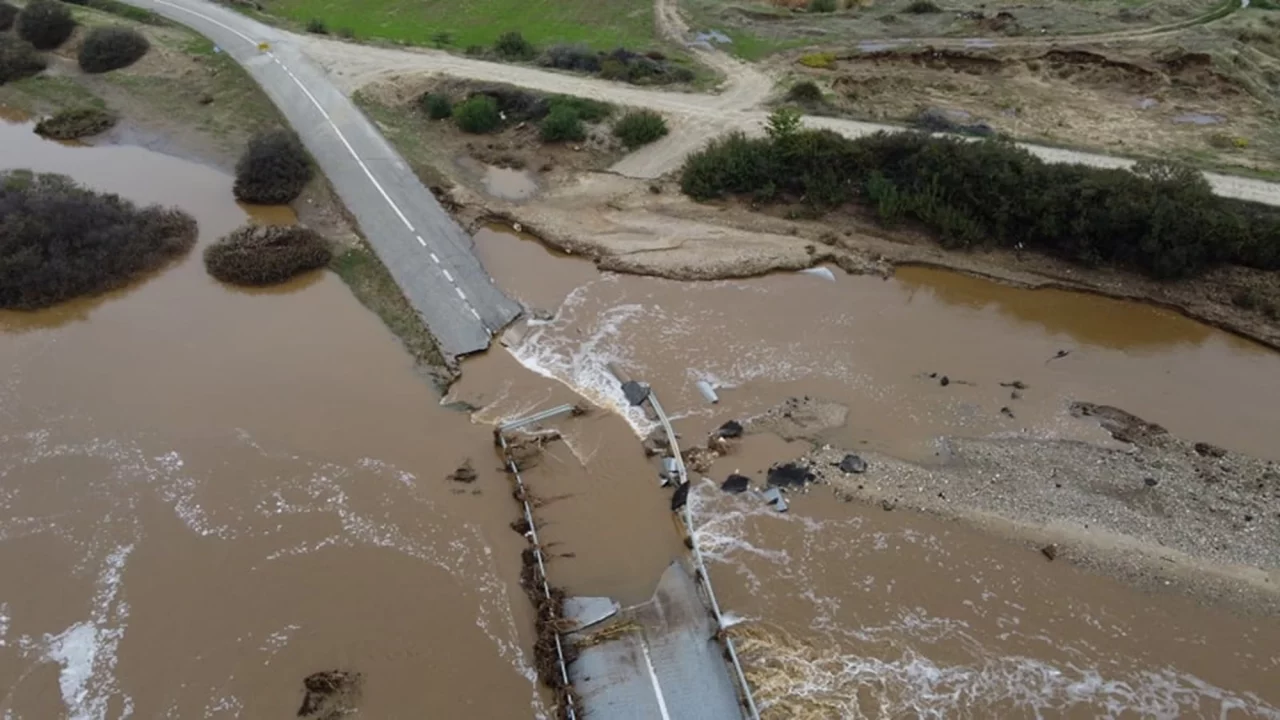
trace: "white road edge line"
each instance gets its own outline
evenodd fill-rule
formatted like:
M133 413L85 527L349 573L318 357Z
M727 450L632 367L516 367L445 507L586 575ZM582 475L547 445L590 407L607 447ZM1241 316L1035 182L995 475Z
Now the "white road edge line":
M266 49L265 54L283 70L316 108L373 185L412 234L417 231L376 178L363 160L356 152L343 133L333 121L331 117L313 94L279 58L275 53ZM235 29L213 18L206 15L165 0L153 0L159 5L164 5L197 17L230 32L255 47L261 47L259 43ZM475 308L470 305L463 291L455 286L455 290L477 319L482 319ZM421 245L426 248L426 241L419 235L414 235ZM432 252L431 257L436 264L440 264L440 259ZM444 274L452 284L453 279L446 270ZM492 335L486 325L486 332Z
M663 720L671 720L660 685L645 641L642 637L639 642L645 662L648 673Z

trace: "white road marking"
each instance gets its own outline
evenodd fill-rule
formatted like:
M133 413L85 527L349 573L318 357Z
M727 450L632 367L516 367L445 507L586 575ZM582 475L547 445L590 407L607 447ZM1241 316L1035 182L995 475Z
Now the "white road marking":
M286 73L320 113L351 156L357 163L368 179L411 233L416 233L415 228L377 179L315 96L281 60L273 51L265 50L265 54ZM207 15L166 0L153 0L156 4L167 6L194 16L223 29L233 34L253 46L262 48L262 44L237 30ZM476 318L482 319L477 310L468 302L465 293L455 284L455 291ZM452 275L446 270L442 268L443 273L450 283L455 283ZM414 235L421 246L426 247L426 241L419 235ZM435 264L440 264L440 260L434 252L429 254ZM492 333L486 325L485 330L492 338Z
M670 720L670 716L665 701L646 643L641 639L639 643L642 651L648 673L659 708L663 720Z

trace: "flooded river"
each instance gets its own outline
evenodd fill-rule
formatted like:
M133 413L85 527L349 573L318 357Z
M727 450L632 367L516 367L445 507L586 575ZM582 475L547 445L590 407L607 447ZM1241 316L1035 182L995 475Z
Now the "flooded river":
M1063 408L1073 398L1116 404L1191 437L1266 457L1280 408L1277 355L1163 311L1064 293L1026 293L943 273L911 270L892 280L796 275L698 285L611 275L513 236L482 231L477 246L498 282L533 307L555 312L500 349L469 361L449 398L481 408L471 416L445 408L396 341L333 274L317 273L268 292L231 289L206 276L197 250L180 263L122 291L40 312L0 314L0 718L293 717L308 673L337 668L364 674L360 717L534 717L550 713L531 671L532 613L517 583L523 539L508 527L516 511L492 448L491 423L584 397L605 409L558 423L565 435L526 476L537 497L552 580L575 594L608 594L630 604L648 597L662 569L684 551L664 493L635 436L649 421L627 413L603 368L610 360L654 384L688 437L796 394L822 395L851 405L850 423L826 439L930 461L936 435L1099 438L1095 427L1068 419ZM733 613L757 693L769 717L1280 716L1280 630L1269 624L1140 593L963 528L908 513L873 512L817 493L798 498L787 516L700 484L692 499L723 606ZM251 218L230 196L230 178L212 169L134 147L73 148L38 140L25 125L0 124L0 166L61 173L140 202L179 205L198 219L202 246ZM756 436L733 462L766 464L803 449ZM479 475L474 484L451 483L444 476L469 459ZM694 388L700 378L719 385L722 404L708 407ZM1030 386L1017 401L998 382L1016 379Z

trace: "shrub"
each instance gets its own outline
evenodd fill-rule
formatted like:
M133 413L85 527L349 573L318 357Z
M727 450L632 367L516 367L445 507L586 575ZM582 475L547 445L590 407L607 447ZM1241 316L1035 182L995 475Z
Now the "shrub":
M542 139L547 142L582 141L586 136L586 131L582 121L577 112L567 105L557 105L552 108L550 112L542 121L540 127Z
M296 199L311 178L313 171L310 158L296 134L289 130L277 129L260 133L251 138L245 151L237 163L234 190L235 197L244 202L258 204L286 204Z
M601 78L608 80L627 80L629 71L626 63L615 58L610 57L604 59L601 63L599 74Z
M805 104L820 104L823 100L823 93L816 83L807 80L795 83L788 91L786 97L789 101Z
M452 46L454 40L450 32L438 32L433 34L432 39L432 45L438 49L441 49Z
M149 42L142 34L133 29L125 27L98 27L89 32L80 49L78 60L81 69L89 73L102 73L129 66L141 59L149 51Z
M535 48L517 31L509 31L502 34L494 43L494 50L500 57L510 60L528 60L534 58L537 54Z
M913 14L930 14L942 12L942 8L931 0L911 0L913 1L905 7L904 11Z
M598 54L584 47L569 45L557 45L548 49L541 63L545 66L565 70L590 73L600 72L601 67L601 61Z
M208 273L218 280L236 285L259 286L281 283L301 273L325 267L331 261L331 250L327 242L312 230L303 226L264 226L250 225L239 228L205 249L204 260Z
M631 111L617 121L613 128L613 134L621 140L626 147L633 149L655 141L668 134L668 127L662 115L650 110Z
M563 95L557 95L547 99L548 112L553 112L559 108L567 108L573 112L582 120L588 122L599 122L609 117L614 111L613 106L607 103L580 97Z
M849 139L830 132L803 129L775 112L765 138L751 140L740 133L721 138L687 159L680 178L683 191L696 199L748 194L763 202L783 197L801 200L818 211L860 201L888 223L907 219L933 231L945 247L964 248L984 244L1033 248L1083 264L1107 264L1130 268L1156 278L1186 277L1227 261L1264 269L1280 269L1280 213L1272 208L1216 198L1199 171L1166 162L1138 162L1131 171L1047 163L1001 139L970 142L906 132Z
M800 57L798 61L803 66L816 69L830 69L834 67L837 59L834 53L828 52L819 52L805 55Z
M453 108L452 103L448 96L438 93L425 93L419 100L420 104L429 117L434 120L439 120L451 117L453 113Z
M0 2L0 31L7 31L12 27L19 12L15 6L6 2Z
M112 113L96 108L87 107L64 110L48 118L42 119L35 127L35 132L42 136L54 139L67 140L91 136L105 131L113 127L117 119Z
M474 95L454 108L453 113L455 121L460 129L467 133L482 134L494 131L501 125L502 121L497 102L491 97L487 95Z
M473 57L482 57L487 54L487 50L483 45L468 45L464 50L464 54Z
M196 242L196 222L180 211L155 206L140 208L116 195L95 193L79 186L66 177L14 171L0 175L0 304L1 308L31 310L50 306L74 297L99 294L125 285L185 254Z
M501 85L493 85L476 90L471 96L487 96L495 102L500 115L499 121L504 117L506 121L514 122L539 120L547 115L550 109L550 102L541 95L522 89Z
M40 50L49 50L57 48L69 38L75 28L75 22L66 6L52 0L31 0L17 16L17 35Z
M809 0L807 11L814 13L829 13L837 11L837 0Z
M327 35L329 32L327 25L324 20L317 18L312 18L306 22L305 28L308 33Z
M341 27L337 29L336 33L339 38L350 40L356 38L356 33L353 28L347 27Z
M45 69L46 61L35 49L30 43L10 36L0 35L0 85L39 73Z

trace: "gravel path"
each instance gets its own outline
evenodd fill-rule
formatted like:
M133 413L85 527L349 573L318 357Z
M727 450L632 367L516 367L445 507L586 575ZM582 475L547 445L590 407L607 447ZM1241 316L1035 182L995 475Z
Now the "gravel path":
M655 11L659 29L673 39L684 43L698 58L727 78L718 94L699 94L649 89L533 67L489 62L431 50L368 47L315 36L293 37L311 59L328 71L336 84L349 94L369 83L407 74L424 73L510 84L542 92L572 94L630 107L653 109L668 116L672 131L666 138L632 153L610 168L624 176L646 179L655 178L678 169L686 156L712 139L732 130L760 133L769 113L762 107L773 87L773 79L756 68L711 48L686 42L691 35L672 0L656 0ZM1249 178L1205 172L1214 191L1223 196L1280 206L1280 184ZM1125 158L1022 143L1030 152L1050 162L1071 162L1100 167L1127 167L1135 161ZM803 119L806 126L829 129L852 138L882 131L900 131L903 127L835 118L808 116ZM1174 32L1186 25L1177 27L1150 28L1123 34L1126 38L1139 39Z

